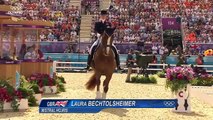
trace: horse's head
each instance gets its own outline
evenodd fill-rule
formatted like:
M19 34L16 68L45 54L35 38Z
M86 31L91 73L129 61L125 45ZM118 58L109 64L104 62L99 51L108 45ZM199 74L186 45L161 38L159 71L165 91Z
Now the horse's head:
M113 42L112 36L114 32L115 28L107 28L102 35L102 41L101 42L105 50L106 51L104 51L106 55L109 55L109 52L112 46L112 42Z

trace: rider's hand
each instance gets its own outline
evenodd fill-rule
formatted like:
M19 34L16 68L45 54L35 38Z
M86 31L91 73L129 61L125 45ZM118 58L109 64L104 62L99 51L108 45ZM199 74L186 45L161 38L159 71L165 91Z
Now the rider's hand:
M98 39L101 35L102 34L97 33L97 34Z

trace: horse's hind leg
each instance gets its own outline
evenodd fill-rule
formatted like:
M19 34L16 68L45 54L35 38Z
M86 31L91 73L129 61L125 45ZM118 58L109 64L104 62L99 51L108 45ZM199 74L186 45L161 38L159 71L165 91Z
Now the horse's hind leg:
M108 88L109 84L109 83L112 77L112 73L111 75L106 75L106 78L103 83L103 90L102 99L106 99L106 95L108 91L109 87Z
M96 76L97 90L96 95L96 99L101 99L102 95L101 97L100 86L100 79L101 75L97 74Z

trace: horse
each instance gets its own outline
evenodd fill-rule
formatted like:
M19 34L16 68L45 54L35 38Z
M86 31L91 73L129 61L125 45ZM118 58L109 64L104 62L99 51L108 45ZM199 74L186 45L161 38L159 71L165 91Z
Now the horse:
M103 33L101 36L102 36L102 40L101 38L100 43L96 50L96 51L94 54L93 61L91 65L92 69L93 67L94 72L90 79L89 80L85 85L88 90L94 90L94 89L97 85L96 99L106 99L106 95L108 91L109 87L109 83L112 77L114 71L116 67L115 57L114 53L112 49L112 43L113 41L112 36L115 29L111 28L107 28ZM103 93L101 94L100 90L100 86L101 82L100 79L102 75L106 76L106 77L103 83Z

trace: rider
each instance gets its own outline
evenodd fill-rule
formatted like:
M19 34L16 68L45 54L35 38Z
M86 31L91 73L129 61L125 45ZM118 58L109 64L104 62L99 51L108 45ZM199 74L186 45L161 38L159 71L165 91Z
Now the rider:
M93 58L94 53L97 47L100 42L99 41L101 38L102 33L104 32L106 28L111 27L111 28L115 28L111 23L107 21L107 18L108 14L107 10L102 10L101 13L99 21L95 23L95 30L94 30L97 36L96 38L97 38L96 40L91 47L90 50L87 63L87 69L89 69ZM118 52L114 44L112 44L112 49L115 54L116 63L118 71L119 70L121 70L120 66L120 62Z

